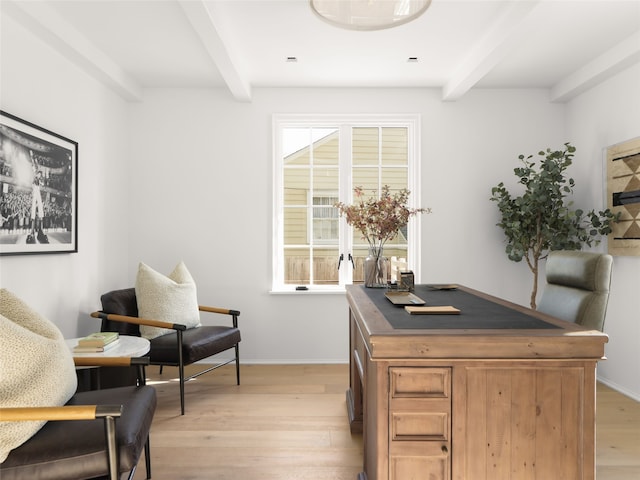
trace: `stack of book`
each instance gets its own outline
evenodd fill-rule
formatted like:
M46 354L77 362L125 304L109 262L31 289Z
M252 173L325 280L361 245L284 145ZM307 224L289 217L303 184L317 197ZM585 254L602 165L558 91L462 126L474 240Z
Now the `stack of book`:
M119 341L119 332L96 332L78 340L78 344L74 347L73 352L76 353L100 353L108 350L116 346Z

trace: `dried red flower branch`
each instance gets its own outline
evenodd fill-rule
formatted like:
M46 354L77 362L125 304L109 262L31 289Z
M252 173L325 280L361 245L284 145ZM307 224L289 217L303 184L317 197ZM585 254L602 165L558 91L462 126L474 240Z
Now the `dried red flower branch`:
M355 204L349 205L339 202L334 205L338 209L341 216L345 216L347 223L362 233L362 238L368 242L371 247L381 250L386 242L396 237L401 228L407 225L410 218L419 213L431 213L431 208L423 208L411 209L407 207L408 198L410 193L409 189L403 189L391 195L389 185L383 185L379 198L374 190L373 196L365 197L363 188L359 185L353 189L356 200Z

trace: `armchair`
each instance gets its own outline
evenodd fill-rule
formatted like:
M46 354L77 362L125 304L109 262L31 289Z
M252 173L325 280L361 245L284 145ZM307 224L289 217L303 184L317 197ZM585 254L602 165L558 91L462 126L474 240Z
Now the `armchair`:
M209 313L227 315L231 317L231 326L217 325L213 326L205 325L187 329L185 325L152 319L139 318L135 288L110 291L101 296L102 311L91 313L91 317L102 319L101 331L116 331L126 335L141 335L140 326L143 325L174 330L170 333L151 339L149 355L151 365L178 367L180 392L181 414L185 414L185 400L184 385L186 381L235 361L236 373L236 384L240 385L239 344L241 337L238 322L239 311L230 309L204 306L199 306L199 311ZM233 348L235 352L234 357L217 363L185 378L184 367Z
M4 462L0 464L0 479L5 480L20 480L30 478L45 480L118 479L125 473L132 479L144 446L147 478L151 478L149 440L149 433L156 406L156 390L142 382L140 386L126 387L75 393L63 407L48 407L0 408L0 421L7 422L42 420L48 422L27 441L11 451ZM76 365L137 366L143 372L143 365L148 363L148 358L88 358L76 359Z

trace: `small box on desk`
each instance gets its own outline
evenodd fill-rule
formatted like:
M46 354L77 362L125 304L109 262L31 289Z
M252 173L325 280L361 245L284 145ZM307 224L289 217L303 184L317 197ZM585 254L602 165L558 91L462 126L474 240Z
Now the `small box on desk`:
M400 271L400 277L398 283L398 290L402 291L406 291L413 292L415 288L414 275L412 271Z

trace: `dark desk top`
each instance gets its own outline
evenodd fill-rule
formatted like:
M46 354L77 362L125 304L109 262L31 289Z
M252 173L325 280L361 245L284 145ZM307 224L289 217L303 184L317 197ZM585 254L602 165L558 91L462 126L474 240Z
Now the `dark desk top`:
M364 290L389 323L395 329L556 329L560 327L524 312L518 311L501 304L482 298L460 289L440 290L434 289L426 285L417 285L413 293L426 302L425 306L452 306L460 310L460 314L456 315L431 314L427 315L412 315L405 311L404 306L395 305L384 296L386 289L368 288Z
M358 285L349 285L347 289L347 298L354 321L372 359L406 358L515 359L600 359L604 356L604 347L609 337L600 331L587 329L574 323L570 323L464 286L448 291L431 290L425 285L417 285L414 294L426 301L426 306L451 305L461 310L460 315L410 315L403 307L392 304L385 296L385 289L371 289Z

